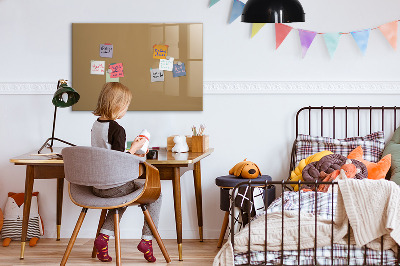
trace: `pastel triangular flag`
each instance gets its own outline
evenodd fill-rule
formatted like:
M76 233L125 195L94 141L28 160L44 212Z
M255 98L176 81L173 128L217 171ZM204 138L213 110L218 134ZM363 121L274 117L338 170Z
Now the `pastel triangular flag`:
M338 33L325 33L323 35L328 51L331 57L332 58L337 48L339 41L340 38L342 34Z
M317 33L317 32L310 31L299 29L300 43L301 41L302 51L302 57L304 58L307 52L315 37Z
M252 26L252 33L251 38L253 38L266 23L253 23Z
M368 44L369 37L370 33L370 29L365 29L367 30L357 31L351 32L352 35L357 44L361 51L363 55L365 54Z
M231 14L229 21L229 23L231 23L235 20L240 16L241 16L243 10L245 5L244 3L238 0L234 0L233 3Z
M398 25L398 21L392 21L394 22L387 23L378 27L383 34L386 38L393 48L395 51L397 47L397 37Z
M210 7L211 7L215 4L221 0L210 0L209 8Z
M290 32L292 29L293 28L284 24L279 23L275 23L276 41L276 49L278 49L278 48Z

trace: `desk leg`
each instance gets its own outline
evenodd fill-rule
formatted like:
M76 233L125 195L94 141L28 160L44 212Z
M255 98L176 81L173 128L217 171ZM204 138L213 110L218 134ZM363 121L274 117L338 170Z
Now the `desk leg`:
M25 190L24 199L23 220L22 224L21 243L21 250L20 259L24 259L24 254L26 242L28 227L29 218L31 203L32 195L34 180L34 166L28 165L27 166L26 171Z
M60 241L60 234L61 224L62 212L63 194L64 182L64 178L58 178L57 181L57 222L57 241Z
M203 225L202 206L202 199L201 180L201 172L200 161L196 163L195 162L193 171L194 181L195 192L198 222L199 230L200 242L203 242Z
M179 261L182 261L182 220L181 201L181 197L180 176L180 168L178 167L174 167L173 187L174 202L175 214L176 225L177 237L178 249L179 257Z

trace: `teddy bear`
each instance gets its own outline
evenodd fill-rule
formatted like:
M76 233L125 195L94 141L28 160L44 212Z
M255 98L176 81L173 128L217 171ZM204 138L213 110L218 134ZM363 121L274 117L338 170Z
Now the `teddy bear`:
M257 178L261 173L258 166L254 163L250 161L247 161L247 157L244 161L237 163L229 172L230 175L234 175L238 177L240 176L241 177L250 179Z
M176 152L179 153L184 152L188 152L189 150L189 148L186 141L186 137L184 136L176 135L173 140L175 144L176 145L172 148L172 152Z
M4 215L3 226L1 230L1 234L3 241L3 246L5 247L9 246L10 242L13 240L21 240L22 226L23 215L24 201L24 193L17 193L9 192L7 201L4 210ZM30 239L29 246L35 246L41 235L43 235L43 224L41 218L39 214L38 205L38 200L37 200L39 192L33 192L32 195L31 206L28 225L27 239Z

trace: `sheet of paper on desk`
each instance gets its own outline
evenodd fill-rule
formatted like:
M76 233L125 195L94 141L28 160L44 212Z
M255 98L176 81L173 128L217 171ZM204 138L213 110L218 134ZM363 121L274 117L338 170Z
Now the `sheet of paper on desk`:
M110 75L110 73L106 72L106 82L119 82L119 77L115 78L111 78Z
M163 70L157 69L150 69L151 77L151 82L163 82L164 80L164 74Z
M154 45L153 48L153 58L156 59L165 59L167 55L168 51L168 45Z
M105 69L105 61L96 61L92 60L91 63L91 74L98 75L104 75Z
M109 69L111 69L110 78L124 77L123 68L123 64L121 63L112 63L114 64L110 64Z
M179 63L181 64L174 64L173 67L173 75L174 79L176 77L186 76L185 64L183 63Z
M112 58L113 56L113 46L114 45L106 43L108 44L100 44L100 57L107 58Z
M174 58L172 57L168 58L170 59L160 59L159 68L161 70L172 71L173 69Z

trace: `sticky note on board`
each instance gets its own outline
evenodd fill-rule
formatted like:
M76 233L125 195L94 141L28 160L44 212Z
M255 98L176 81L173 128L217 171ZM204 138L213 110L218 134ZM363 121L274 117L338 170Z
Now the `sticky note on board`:
M113 45L111 44L105 43L107 44L100 44L100 57L107 58L112 58L113 56Z
M104 75L105 69L105 61L97 61L91 60L91 72L89 73L96 75Z
M111 69L110 78L124 77L123 68L123 64L121 63L112 63L114 64L110 64L109 69Z
M105 73L106 75L106 82L119 82L119 77L115 78L111 78L110 75L111 74L107 72Z
M176 77L186 76L186 72L185 65L184 63L179 64L178 62L178 64L174 64L173 67L173 75L174 79Z
M150 69L151 77L151 82L163 82L164 80L164 74L163 70L157 69Z
M169 60L165 59L160 59L159 68L161 70L172 71L173 69L174 58L172 57L171 56Z
M168 53L168 45L154 45L153 48L153 58L156 59L165 59Z

